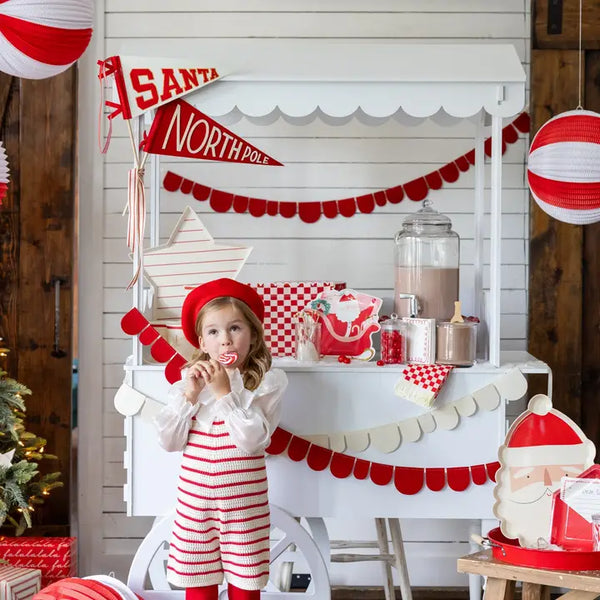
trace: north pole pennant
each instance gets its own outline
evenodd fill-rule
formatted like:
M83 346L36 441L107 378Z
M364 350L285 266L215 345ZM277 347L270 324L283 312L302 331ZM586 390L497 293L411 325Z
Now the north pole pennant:
M158 108L150 130L143 144L143 149L148 153L199 159L273 166L284 166L279 162L271 157L183 100L176 100Z
M109 120L120 114L127 120L133 118L202 87L222 77L224 73L221 67L209 62L194 60L123 56L113 56L99 62L99 79L108 81L112 86L113 92L116 97L104 103L111 111Z

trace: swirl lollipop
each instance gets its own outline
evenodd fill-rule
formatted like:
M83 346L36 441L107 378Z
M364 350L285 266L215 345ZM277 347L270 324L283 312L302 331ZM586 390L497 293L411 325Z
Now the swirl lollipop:
M236 351L226 352L221 354L218 358L218 362L225 366L229 366L235 363L238 359L238 355Z

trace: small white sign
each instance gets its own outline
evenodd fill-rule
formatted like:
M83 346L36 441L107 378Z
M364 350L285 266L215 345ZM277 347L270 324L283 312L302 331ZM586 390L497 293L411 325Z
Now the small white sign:
M589 522L592 523L592 515L596 514L600 514L600 479L591 479L571 477L562 477L561 482L560 497L571 509L575 511Z
M436 323L435 319L419 318L403 317L403 321L407 324L407 330L406 334L407 342L407 363L413 363L431 364L435 363L435 345Z

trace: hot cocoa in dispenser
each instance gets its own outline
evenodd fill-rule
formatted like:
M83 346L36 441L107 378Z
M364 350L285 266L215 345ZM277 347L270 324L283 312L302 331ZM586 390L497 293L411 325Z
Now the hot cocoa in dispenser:
M430 200L425 200L422 209L404 219L402 229L395 235L395 284L394 311L401 317L415 316L440 320L448 320L452 315L452 308L459 295L459 235L452 230L451 219L430 207Z

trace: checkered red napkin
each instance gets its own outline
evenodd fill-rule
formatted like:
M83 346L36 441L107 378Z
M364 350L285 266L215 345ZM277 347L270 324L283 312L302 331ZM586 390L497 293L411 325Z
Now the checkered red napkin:
M451 371L454 367L449 365L427 364L411 364L403 371L401 379L394 385L394 392L397 396L423 406L427 407L431 407L441 388Z

